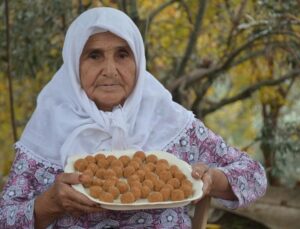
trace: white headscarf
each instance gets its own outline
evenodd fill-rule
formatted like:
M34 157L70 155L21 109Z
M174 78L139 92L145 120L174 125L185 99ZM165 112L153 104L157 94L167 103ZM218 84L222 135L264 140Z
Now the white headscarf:
M63 50L63 64L51 80L40 93L37 100L37 106L20 139L16 146L24 149L35 156L56 164L63 167L69 155L86 153L91 154L101 150L123 150L128 149L155 150L163 150L174 138L178 137L193 120L194 115L172 100L171 94L146 70L145 63L144 44L139 30L131 19L121 11L111 8L102 7L88 10L79 16L69 27L65 40ZM137 68L137 82L132 94L127 98L123 106L115 106L112 112L104 112L98 109L94 102L89 99L80 84L79 69L79 60L84 46L90 35L104 31L109 31L126 40L134 54Z

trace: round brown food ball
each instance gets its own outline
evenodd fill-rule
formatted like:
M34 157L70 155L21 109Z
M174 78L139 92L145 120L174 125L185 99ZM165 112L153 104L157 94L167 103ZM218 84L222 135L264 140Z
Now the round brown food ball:
M116 172L112 169L108 169L104 171L104 175L103 173L105 179L110 179L108 178L113 177L117 176Z
M134 174L135 170L135 168L134 167L129 165L130 166L125 167L123 171L123 176L126 178Z
M114 172L115 172L117 177L120 178L123 176L123 167L119 167L115 166L110 169L114 170Z
M151 172L146 172L145 177L145 179L148 179L151 180L154 184L155 182L158 178L158 177L155 173Z
M101 160L105 160L106 158L106 156L104 154L100 153L96 155L95 156L96 161Z
M128 191L129 190L129 186L126 182L122 181L120 181L116 183L116 186L119 190L121 194L122 194Z
M193 191L192 186L185 184L183 184L180 188L184 193L185 198L187 198L193 194Z
M184 175L181 171L177 171L179 172L175 172L173 175L173 177L179 179L177 180L181 181L185 179L186 179L185 173Z
M151 171L151 172L155 171L155 169L156 167L154 163L150 162L146 164L145 167L147 169Z
M163 197L161 193L159 192L152 192L148 195L147 200L150 202L161 202L163 201Z
M89 192L92 197L97 198L98 198L103 190L100 186L92 186L89 188Z
M94 157L90 155L89 155L85 157L85 160L89 163L96 163L96 161Z
M105 169L104 168L100 168L96 171L95 176L102 179L104 178Z
M129 183L133 181L140 181L140 179L138 175L134 174L132 175L127 178L127 182Z
M149 194L151 191L151 190L147 185L143 185L145 186L142 186L141 193L141 198L147 198Z
M144 152L142 151L138 151L134 153L133 158L137 157L141 159L141 161L144 161L146 158L146 156Z
M164 164L167 166L168 166L169 169L169 165L168 161L165 159L159 159L156 163L157 165Z
M112 194L114 199L117 199L120 194L120 192L118 188L114 186L111 186L110 188L109 186L108 193Z
M140 167L140 163L139 162L135 160L131 160L128 164L127 168L129 166L135 167L133 168L136 170L138 170Z
M119 159L123 164L124 167L127 166L127 165L130 161L131 160L129 156L125 155L122 155Z
M174 201L179 201L184 199L184 192L182 190L178 189L175 189L171 191L171 200Z
M102 192L101 192L98 198L100 198L98 199L104 202L107 202L112 203L114 199L112 194L104 191Z
M109 165L115 160L117 160L116 156L112 155L108 155L106 158L106 159L109 163Z
M109 161L108 161L105 159L99 159L98 161L97 159L97 164L99 168L102 168L107 169L109 166Z
M152 191L154 187L154 182L153 184L152 180L148 179L145 179L142 184L144 185L142 186L148 186L151 191Z
M95 174L98 169L98 166L94 163L89 163L87 167L87 169L88 169L92 170L94 174Z
M165 171L160 171L162 172L158 173L159 178L165 182L165 183L170 179L172 178L172 175L170 171L164 170Z
M164 202L165 201L166 201L170 199L171 191L171 189L166 187L164 189L163 187L160 191L161 195L162 194Z
M188 185L192 187L193 185L191 181L187 179L183 179L181 182L181 185Z
M158 174L161 172L169 169L169 166L163 163L159 164L157 164L155 168L155 172Z
M120 159L116 159L117 160L113 160L111 163L111 167L118 167L123 168L124 166L121 160Z
M84 174L80 176L79 179L81 184L86 188L90 187L92 185L93 177L93 176L88 175L84 175Z
M106 181L105 179L102 186L105 191L109 191L108 190L111 186L115 186L117 182L116 180L112 179L107 179Z
M173 186L175 190L176 189L180 187L180 181L176 178L172 178L168 180L167 184L169 184Z
M94 176L94 172L90 169L87 169L83 171L82 174L85 175L92 176L93 177Z
M75 161L74 166L75 170L81 172L82 172L87 168L88 162L86 160L82 159L79 159Z
M146 157L146 162L149 163L150 162L155 164L156 163L158 159L156 155L152 154L151 154L147 156Z
M162 180L157 179L154 184L154 190L156 191L160 191L161 189L165 184L166 183Z
M136 174L139 176L139 180L142 182L145 178L145 172L146 174L145 170L141 169L140 168L137 172L136 170Z
M122 194L120 198L122 204L123 203L131 203L135 202L135 197L133 193L131 192L127 192L123 194Z
M169 169L172 174L172 176L175 172L179 172L180 170L177 165L171 165Z
M133 186L130 190L133 194L135 198L135 200L137 200L141 198L141 188L143 187Z
M162 188L170 188L168 189L173 190L175 188L173 186L169 184L165 184Z
M101 179L97 177L93 177L92 184L94 186L102 186L104 181Z
M128 183L130 187L131 188L135 186L141 188L142 187L142 183L140 181L136 180L129 182Z

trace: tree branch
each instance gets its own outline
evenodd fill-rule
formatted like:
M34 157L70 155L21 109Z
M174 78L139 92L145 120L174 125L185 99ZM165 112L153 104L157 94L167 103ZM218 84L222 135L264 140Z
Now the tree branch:
M13 134L13 141L16 142L17 140L17 132L15 120L14 102L13 91L12 81L11 70L11 66L10 47L10 33L9 14L9 5L8 0L5 0L5 8L6 28L6 49L7 67L7 71L6 69L8 79L9 95L10 113L11 119L11 123Z
M278 79L261 81L258 83L249 87L238 94L230 98L223 99L219 102L218 103L213 105L209 108L207 109L203 109L201 113L204 116L209 113L213 112L220 108L224 106L235 102L241 100L248 98L255 92L261 88L265 86L275 86L289 79L292 79L300 76L300 69L295 69L288 73L284 76Z

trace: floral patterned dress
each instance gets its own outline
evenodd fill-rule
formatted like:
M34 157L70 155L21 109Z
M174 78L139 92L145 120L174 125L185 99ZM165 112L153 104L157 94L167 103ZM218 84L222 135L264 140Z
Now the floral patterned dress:
M227 177L234 193L238 200L232 201L220 200L225 207L234 208L245 206L264 195L267 184L265 172L262 166L257 162L251 159L247 154L229 146L221 138L205 127L201 121L196 120L186 129L163 150L168 152L189 163L192 164L200 161L206 163L211 167L217 168L223 171ZM63 168L54 165L41 158L36 158L24 149L16 146L16 157L12 167L8 181L4 188L0 198L0 228L34 228L34 203L35 197L49 188L52 184L59 173L63 172ZM83 215L77 218L67 215L55 221L49 228L74 228L72 229L89 228L97 229L104 228L123 228L127 229L132 228L191 228L191 221L186 207L179 208L130 211L115 211L107 210L96 213Z

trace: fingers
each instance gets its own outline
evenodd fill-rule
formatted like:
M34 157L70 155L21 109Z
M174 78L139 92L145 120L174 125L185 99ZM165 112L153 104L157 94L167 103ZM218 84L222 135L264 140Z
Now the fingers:
M196 179L201 179L206 172L207 172L209 168L208 165L207 165L203 163L196 163L198 164L194 164L192 167L192 177Z
M193 204L197 204L203 197L210 194L212 186L212 181L213 183L212 176L210 170L210 169L205 173L204 174L202 178L203 183L202 192L203 190L203 194L201 198L194 201L193 200Z
M64 183L70 185L79 184L80 182L79 177L80 175L76 173L62 173L57 176L56 181L59 182Z

